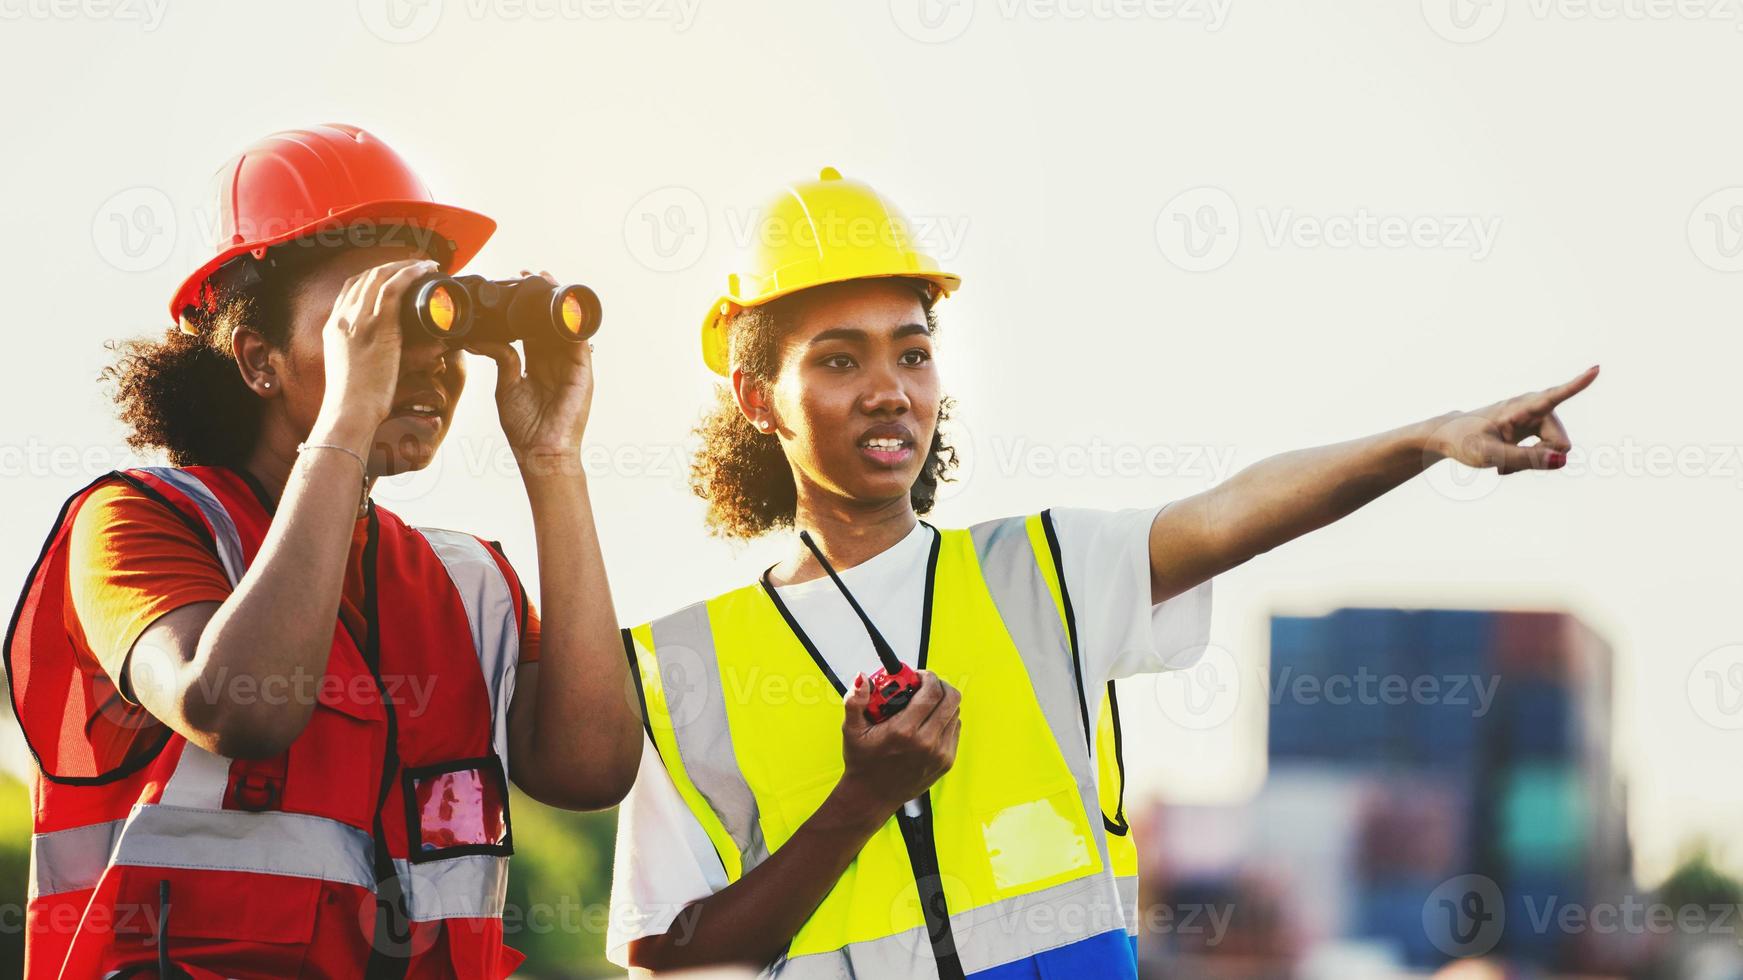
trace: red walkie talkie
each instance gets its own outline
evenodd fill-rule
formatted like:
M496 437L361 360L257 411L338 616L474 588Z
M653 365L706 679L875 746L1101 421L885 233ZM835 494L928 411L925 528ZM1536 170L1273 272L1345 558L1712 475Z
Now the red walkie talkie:
M881 665L870 677L871 692L866 714L874 722L881 722L904 709L921 685L921 677L914 668L901 662L840 578L807 531L801 531L800 536L857 615L866 629Z

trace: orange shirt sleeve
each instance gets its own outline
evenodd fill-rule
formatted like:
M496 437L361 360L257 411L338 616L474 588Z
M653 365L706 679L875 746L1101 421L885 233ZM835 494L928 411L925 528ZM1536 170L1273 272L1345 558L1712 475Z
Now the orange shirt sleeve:
M541 626L537 611L529 598L527 605L525 621L520 647L518 663L535 663L539 661L541 636Z
M224 601L232 591L228 578L204 538L169 508L127 484L116 482L94 489L77 512L69 535L68 591L74 622L69 622L69 632L76 641L81 637L90 656L119 688L121 670L134 641L157 618L180 607L201 601Z

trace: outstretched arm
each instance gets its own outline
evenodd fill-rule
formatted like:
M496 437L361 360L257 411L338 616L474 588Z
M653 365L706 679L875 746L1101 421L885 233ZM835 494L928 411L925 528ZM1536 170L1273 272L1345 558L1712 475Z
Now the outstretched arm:
M1246 468L1222 484L1162 509L1150 532L1152 601L1159 603L1286 542L1341 519L1443 459L1451 458L1472 467L1496 468L1504 475L1528 469L1556 469L1564 466L1571 442L1554 409L1592 383L1600 370L1595 365L1565 384L1507 399L1471 412L1456 412L1364 438L1276 455ZM1531 436L1539 441L1527 447L1519 444Z

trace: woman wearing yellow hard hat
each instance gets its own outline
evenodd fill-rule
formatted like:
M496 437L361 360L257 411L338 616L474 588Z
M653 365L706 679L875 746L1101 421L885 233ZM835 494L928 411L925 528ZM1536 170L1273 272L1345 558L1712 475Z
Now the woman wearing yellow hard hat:
M720 962L752 963L782 977L1135 977L1135 864L1123 817L1112 679L1190 665L1206 645L1212 576L1350 513L1444 457L1509 472L1564 466L1570 442L1553 409L1594 380L1596 367L1564 385L1368 437L1267 459L1211 490L1167 505L1116 512L1048 510L952 531L922 522L955 458L938 429L947 407L932 357L937 303L960 283L914 246L906 220L870 187L825 169L818 180L789 185L764 210L751 266L707 312L702 331L703 360L730 381L705 424L692 478L716 534L740 539L797 528L789 555L753 583L624 632L638 674L650 746L620 822L609 952L620 963L657 970Z

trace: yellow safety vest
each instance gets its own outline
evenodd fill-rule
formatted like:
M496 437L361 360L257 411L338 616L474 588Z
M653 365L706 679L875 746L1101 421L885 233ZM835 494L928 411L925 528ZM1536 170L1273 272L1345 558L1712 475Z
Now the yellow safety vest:
M928 564L919 663L962 691L961 733L955 765L922 797L919 817L899 811L871 838L768 972L786 977L963 975L1084 943L1102 959L1072 962L1098 976L1135 976L1114 849L1104 791L1112 789L1112 818L1118 818L1119 784L1097 776L1075 633L1050 516L1045 513L936 533ZM843 773L840 733L842 685L770 586L765 583L741 588L625 632L626 647L635 665L650 737L680 794L714 845L730 882L738 880L784 844L824 801Z

